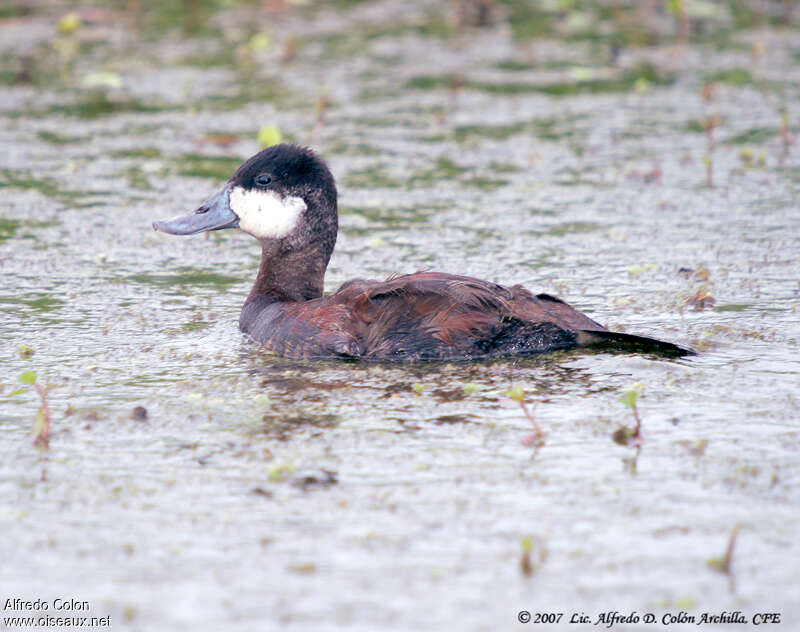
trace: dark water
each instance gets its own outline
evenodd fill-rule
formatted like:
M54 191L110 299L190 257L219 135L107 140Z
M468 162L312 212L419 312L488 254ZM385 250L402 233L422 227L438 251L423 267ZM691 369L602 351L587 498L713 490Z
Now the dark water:
M688 46L677 44L675 18L653 7L613 9L619 3L496 3L486 27L458 24L447 4L371 2L289 5L279 10L232 2L222 10L198 1L190 12L164 2L156 10L84 9L78 30L57 35L56 23L69 9L16 6L0 11L0 350L0 451L1 597L31 600L60 598L85 600L116 629L510 629L520 610L596 614L609 610L663 613L781 612L785 630L797 626L800 412L800 237L800 148L790 143L800 121L800 40L796 23L784 27L778 2L759 12L746 3L705 3ZM314 145L327 159L340 184L341 231L325 285L331 290L347 279L429 269L462 273L557 294L612 328L673 340L702 350L698 357L679 361L598 353L572 353L491 363L399 366L291 362L265 354L242 338L235 324L260 254L252 238L229 232L180 239L152 232L150 221L193 209L258 147L258 130L272 124L290 140ZM38 400L34 392L11 395L28 369L47 387L54 425L48 451L31 445ZM636 384L646 441L639 455L610 436L634 417L619 398ZM538 453L523 444L531 425L506 393L516 383L548 437ZM730 577L709 567L740 524ZM532 576L520 570L526 541L532 545Z

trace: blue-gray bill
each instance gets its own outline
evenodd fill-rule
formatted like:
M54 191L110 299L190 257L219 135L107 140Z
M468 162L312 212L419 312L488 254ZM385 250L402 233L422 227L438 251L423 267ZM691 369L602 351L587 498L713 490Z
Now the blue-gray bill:
M190 235L205 231L218 230L237 227L240 218L230 209L230 188L226 186L208 199L193 213L179 216L167 220L155 221L152 225L154 230L177 235Z

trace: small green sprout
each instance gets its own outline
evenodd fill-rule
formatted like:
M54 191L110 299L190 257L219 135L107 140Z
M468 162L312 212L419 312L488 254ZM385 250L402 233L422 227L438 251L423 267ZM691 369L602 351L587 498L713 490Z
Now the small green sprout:
M628 407L635 410L637 401L639 394L638 390L632 388L625 392L619 400Z
M534 447L536 452L544 443L544 439L546 435L525 403L525 392L521 385L515 383L506 394L509 398L518 403L526 417L533 427L535 431L525 436L522 440L522 444L527 447Z
M35 372L31 370L26 370L21 374L19 378L22 383L29 385L35 385L37 377Z
M520 543L522 551L520 562L521 573L526 576L532 576L545 561L547 557L547 550L542 540L534 536L535 537L524 537L520 538Z
M35 350L29 346L25 344L20 344L18 348L19 356L22 360L27 360L31 358L34 354Z
M478 391L479 388L477 384L472 383L468 383L463 386L464 395L469 396L473 394Z
M39 444L46 446L49 439L51 420L49 405L47 399L47 388L38 383L36 372L32 370L26 370L19 376L19 380L28 387L32 387L36 391L40 398L41 404L34 419L32 434L34 444ZM15 396L29 390L28 388L21 388L12 392L9 396Z
M706 564L710 569L728 576L731 590L734 591L734 580L732 564L732 558L736 542L741 526L737 523L733 528L730 534L725 554L721 557L715 557L707 559Z
M268 473L268 480L273 483L285 481L294 473L296 468L290 464L283 464L279 465L274 465L269 468Z
M424 391L425 385L420 383L414 383L411 388L415 393L420 394Z
M255 52L261 51L267 49L270 44L270 39L268 35L263 33L260 33L253 36L249 41L248 45L251 50Z
M634 90L639 94L645 94L649 92L651 88L651 82L644 77L638 77L634 83Z
M523 403L525 396L525 392L521 385L517 384L513 384L511 388L506 394L513 400L519 403Z
M70 12L60 18L56 26L57 30L60 34L67 35L74 33L81 25L81 17L75 12Z
M668 0L666 3L666 8L668 12L674 15L678 14L685 9L685 4L684 0Z
M626 391L622 396L619 401L632 410L636 423L634 428L623 426L617 429L612 435L612 439L617 443L621 445L631 445L640 448L643 441L641 434L642 424L641 418L638 412L637 403L640 392L641 385L637 383L634 387Z

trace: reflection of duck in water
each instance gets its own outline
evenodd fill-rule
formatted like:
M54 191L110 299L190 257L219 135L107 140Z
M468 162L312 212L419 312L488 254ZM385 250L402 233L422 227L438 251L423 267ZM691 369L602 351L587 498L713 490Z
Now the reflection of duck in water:
M256 237L262 245L262 258L256 281L242 309L239 328L270 350L289 358L341 358L392 361L472 359L596 346L677 356L695 353L690 349L649 338L610 331L557 298L544 294L534 295L518 284L509 288L470 277L427 271L392 277L385 281L355 280L346 283L330 296L323 296L323 277L335 244L338 229L337 192L334 179L323 160L307 148L283 144L267 148L244 163L221 190L191 214L153 223L155 230L182 235L236 227Z

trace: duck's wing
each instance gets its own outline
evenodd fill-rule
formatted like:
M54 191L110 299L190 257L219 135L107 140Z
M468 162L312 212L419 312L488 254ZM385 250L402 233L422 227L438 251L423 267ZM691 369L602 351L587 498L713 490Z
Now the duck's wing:
M509 288L470 277L432 272L419 272L414 274L394 277L384 281L355 281L347 284L329 299L332 303L349 305L352 309L349 329L359 341L362 357L379 360L452 359L467 359L521 353L534 353L575 347L577 343L577 329L572 329L562 314L569 312L574 321L600 328L597 324L560 302L556 305L535 299L522 287Z

